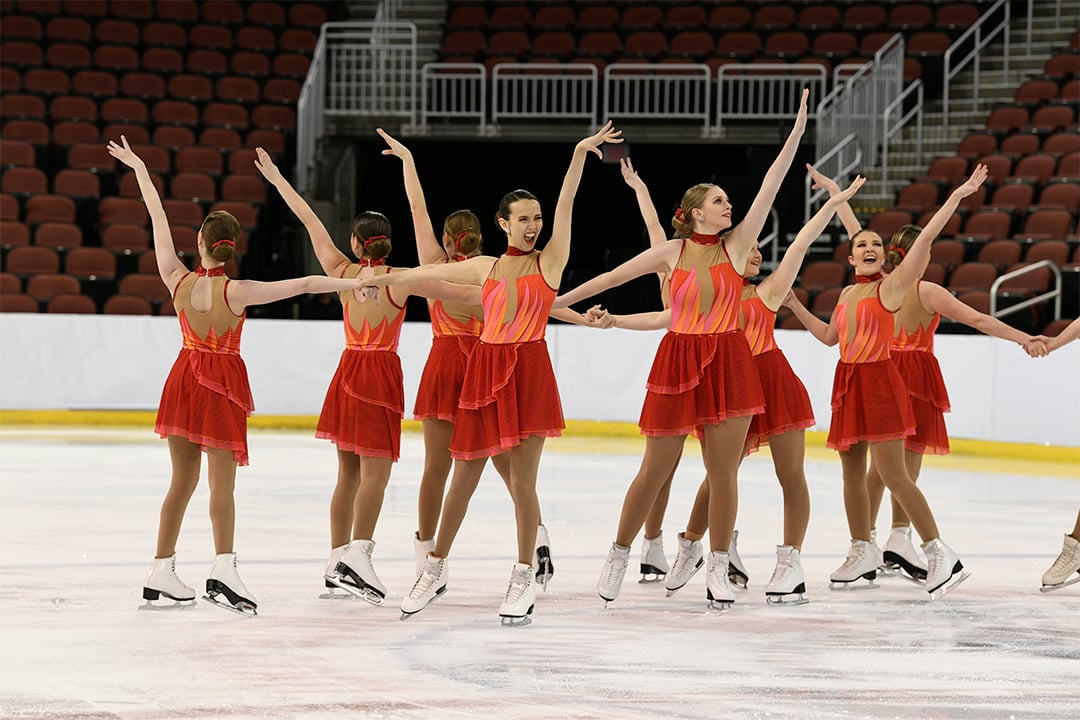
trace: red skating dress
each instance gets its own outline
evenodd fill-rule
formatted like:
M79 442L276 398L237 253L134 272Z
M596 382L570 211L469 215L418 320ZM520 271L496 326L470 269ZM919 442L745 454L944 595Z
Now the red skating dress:
M187 274L175 288L173 300L183 337L183 345L164 385L154 429L161 437L179 436L199 445L201 449L215 448L231 451L238 466L248 465L247 418L254 408L246 367L239 353L244 314L236 315L227 307L226 294L229 281L222 267L207 270L200 267L197 271ZM208 312L199 312L192 307L191 294L197 280L204 277L211 285L211 306Z
M769 309L758 295L756 286L744 281L741 304L740 323L747 338L758 372L765 398L765 412L754 415L749 428L745 448L747 454L755 451L763 444L767 444L770 436L812 427L815 421L808 392L775 342L774 335L776 312Z
M890 355L890 342L893 334L894 314L884 307L879 296L881 277L877 276L848 287L841 293L835 312L839 334L840 358L835 372L832 396L832 415L827 444L829 448L844 451L860 441L879 442L903 438L915 432L915 418L905 384Z
M705 425L717 424L730 418L757 414L764 410L764 398L754 361L745 336L738 324L742 278L731 265L724 246L718 237L695 234L684 242L678 261L670 276L671 326L659 345L646 385L647 392L639 422L641 433L647 436L678 436L693 433L700 438Z
M414 408L414 419L419 420L435 419L453 422L456 418L462 385L468 359L483 329L483 308L479 306L435 300L428 303L433 333L432 346L419 383Z
M450 449L454 459L472 460L499 454L520 444L523 439L535 435L550 437L560 436L565 425L557 386L545 339L548 317L556 292L541 275L538 251L519 254L512 249L495 262L482 288L484 315L483 331L469 358L464 379Z
M949 454L950 448L943 413L951 411L950 402L939 364L933 352L934 334L940 322L940 315L923 309L918 295L919 281L909 290L896 314L896 325L891 346L892 357L907 387L915 415L916 433L905 438L905 449L923 454Z
M363 457L399 459L401 426L404 409L403 375L397 349L406 309L393 301L389 288L380 288L380 302L370 300L360 304L352 289L338 293L343 306L346 346L327 392L317 426L316 437L331 440L341 450L351 452ZM345 278L356 278L365 264L351 264L341 275ZM375 274L384 274L392 270L375 260Z

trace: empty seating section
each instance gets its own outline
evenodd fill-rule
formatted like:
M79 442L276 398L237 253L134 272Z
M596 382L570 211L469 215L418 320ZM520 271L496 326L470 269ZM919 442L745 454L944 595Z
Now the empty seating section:
M190 257L195 249L195 235L206 212L219 207L235 213L245 233L237 250L246 251L247 235L258 231L260 210L266 202L265 182L254 166L254 147L266 147L283 169L291 166L291 138L296 130L296 105L322 23L341 10L335 3L216 0L121 0L54 3L18 0L0 6L0 125L2 132L0 151L0 248L3 264L2 311L158 313L168 300L155 268L149 220L133 176L107 153L106 143L124 136L143 159L175 225L177 248ZM152 281L124 281L137 275L144 254L149 254ZM237 183L228 182L231 175L245 176Z

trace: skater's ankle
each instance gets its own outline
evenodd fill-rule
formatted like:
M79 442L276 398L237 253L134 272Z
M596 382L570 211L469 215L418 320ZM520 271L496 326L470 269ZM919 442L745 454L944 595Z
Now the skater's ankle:
M704 532L700 533L689 530L687 530L680 534L681 538L690 542L698 542L704 538Z

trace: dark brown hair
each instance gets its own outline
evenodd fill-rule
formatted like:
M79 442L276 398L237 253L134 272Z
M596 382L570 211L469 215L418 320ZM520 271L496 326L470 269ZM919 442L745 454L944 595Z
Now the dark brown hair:
M239 223L233 215L225 211L213 211L206 216L200 229L207 252L217 261L226 262L235 256L235 247L240 238L241 230Z
M853 255L854 242L858 236L864 233L870 232L876 234L878 234L873 231L866 228L863 228L858 231L849 237L848 248L849 256Z
M496 217L496 222L501 218L508 221L510 216L510 205L515 202L521 200L537 200L536 196L527 190L521 189L517 189L506 194L500 201Z
M388 220L383 214L373 211L363 211L355 217L352 226L352 234L358 241L362 249L362 255L378 260L387 257L391 250L391 226Z
M458 210L445 218L443 231L452 238L457 253L463 256L472 256L479 253L481 249L482 237L479 219L471 210Z
M917 225L908 224L901 227L894 233L890 241L886 256L889 264L895 267L900 264L917 237L921 233L923 228Z

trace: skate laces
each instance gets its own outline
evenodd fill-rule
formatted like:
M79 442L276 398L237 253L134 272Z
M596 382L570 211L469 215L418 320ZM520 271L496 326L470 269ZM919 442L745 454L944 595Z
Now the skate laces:
M778 561L771 579L768 585L774 585L780 583L788 578L794 570L794 565L790 558L778 559Z
M426 565L423 570L420 576L416 581L409 595L412 599L417 599L421 597L429 591L437 579L437 575Z
M1066 547L1062 551L1053 564L1047 574L1052 574L1065 573L1072 569L1073 564L1077 561L1078 550Z
M508 588L505 597L505 601L509 603L517 602L524 594L529 584L529 574L527 570L523 571L519 571L515 570L512 574Z
M849 570L858 567L865 561L869 547L869 543L861 542L854 542L851 547L848 555L843 565L840 570Z
M605 585L610 586L621 585L628 565L628 556L617 552L614 547L610 553L604 567L602 577L602 581Z

